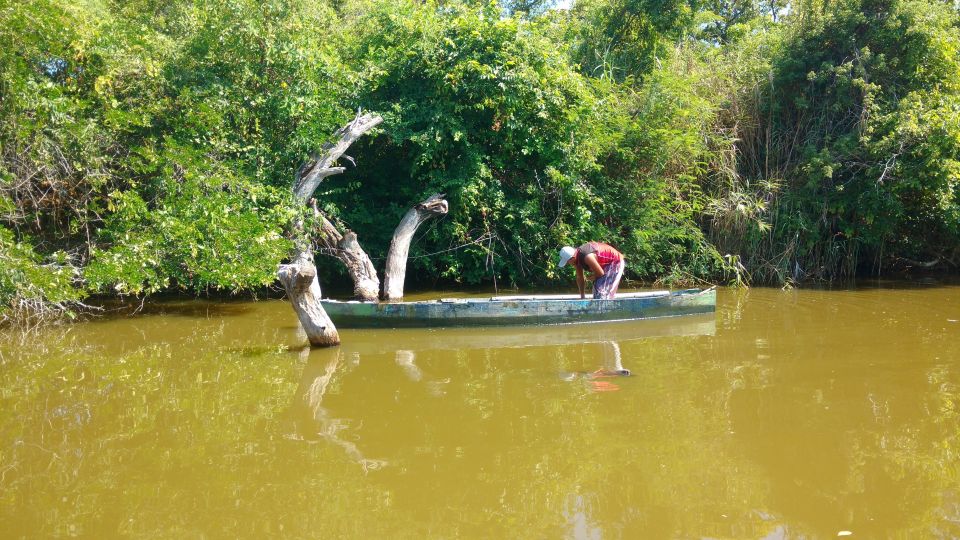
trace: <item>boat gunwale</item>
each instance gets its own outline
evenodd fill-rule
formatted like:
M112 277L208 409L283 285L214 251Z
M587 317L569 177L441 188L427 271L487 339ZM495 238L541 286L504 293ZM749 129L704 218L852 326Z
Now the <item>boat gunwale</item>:
M626 293L620 297L611 299L579 298L534 298L511 297L499 298L495 297L481 298L444 298L403 302L366 301L358 300L339 300L326 298L319 300L324 303L359 305L429 305L452 304L467 304L471 303L479 304L528 302L560 302L601 300L602 301L619 301L660 299L683 296L695 297L716 291L716 285L705 289L688 289L676 291L664 291L666 294L654 294L661 291L654 291L650 293ZM635 294L638 296L626 296Z
M404 327L435 328L450 326L499 326L560 325L676 317L716 311L716 289L712 288L706 290L692 289L649 295L610 299L578 299L498 300L485 298L473 299L433 300L409 302L371 302L326 300L322 301L334 323L346 328L381 327L400 328Z

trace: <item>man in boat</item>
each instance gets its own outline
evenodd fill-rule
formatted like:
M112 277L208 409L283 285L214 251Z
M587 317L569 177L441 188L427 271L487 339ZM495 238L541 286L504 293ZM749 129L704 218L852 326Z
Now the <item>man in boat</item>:
M581 297L585 299L585 280L584 269L590 270L594 282L593 293L593 299L613 299L617 291L625 266L624 258L620 252L611 246L602 242L590 241L577 248L565 246L559 251L559 268L569 263L575 267L577 284Z

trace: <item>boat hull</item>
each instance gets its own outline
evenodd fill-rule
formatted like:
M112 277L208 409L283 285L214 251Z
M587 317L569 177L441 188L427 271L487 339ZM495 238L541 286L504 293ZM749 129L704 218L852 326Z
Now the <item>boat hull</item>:
M708 313L714 312L716 304L716 289L703 291L692 290L618 298L612 300L568 298L532 298L510 297L503 299L447 299L419 302L383 303L351 302L322 300L323 306L335 324L345 328L377 327L386 328L418 327L478 326L535 325L562 324L659 318Z

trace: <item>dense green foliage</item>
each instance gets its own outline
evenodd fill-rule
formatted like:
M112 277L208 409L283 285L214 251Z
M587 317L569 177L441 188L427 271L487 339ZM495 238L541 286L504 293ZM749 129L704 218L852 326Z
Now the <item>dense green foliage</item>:
M275 267L290 251L289 225L297 212L288 191L295 170L360 108L383 115L382 127L349 150L357 165L324 183L317 195L327 213L355 231L375 260L384 254L396 222L409 205L438 190L447 194L452 212L421 232L411 254L412 279L527 286L564 278L551 264L558 245L604 238L628 256L628 278L682 283L704 279L782 283L880 273L913 265L955 269L960 260L960 24L956 7L933 0L844 0L830 3L806 2L582 0L568 10L549 10L550 2L415 2L296 0L84 0L0 1L0 306L68 306L91 293L141 294L166 290L254 290L272 283ZM326 264L327 280L336 279L336 264Z
M880 272L883 266L908 260L931 259L956 267L958 246L957 193L960 126L960 36L956 11L944 4L925 2L863 2L831 6L830 10L808 12L802 23L783 29L778 46L770 50L767 80L739 96L737 106L749 109L750 129L739 133L737 172L743 185L766 183L763 196L772 203L767 227L736 235L722 227L716 241L732 252L740 253L749 268L762 279L775 281Z
M361 38L350 52L351 62L360 69L358 102L384 114L384 127L380 137L360 143L361 166L353 174L331 181L331 185L357 188L336 199L353 227L371 236L371 251L382 254L400 217L412 203L435 191L446 193L451 203L450 220L436 228L423 245L432 252L450 245L471 244L466 249L418 263L437 269L441 275L475 282L497 274L519 284L543 278L558 244L571 237L585 237L596 231L590 221L575 218L589 211L590 188L577 180L593 159L578 147L597 106L588 83L551 46L549 29L541 30L538 24L499 16L496 6L474 8L463 6L439 12L434 6L413 2L384 6L364 15L357 25L379 29Z

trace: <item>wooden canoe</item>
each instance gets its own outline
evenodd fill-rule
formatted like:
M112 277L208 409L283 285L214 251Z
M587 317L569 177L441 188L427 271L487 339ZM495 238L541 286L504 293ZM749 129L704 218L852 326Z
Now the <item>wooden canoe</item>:
M694 289L678 291L656 291L620 294L613 300L580 299L578 295L495 296L488 299L455 298L413 302L379 303L352 301L322 300L323 306L335 324L345 328L377 327L384 328L464 326L540 325L662 318L715 312L716 288L704 290Z

